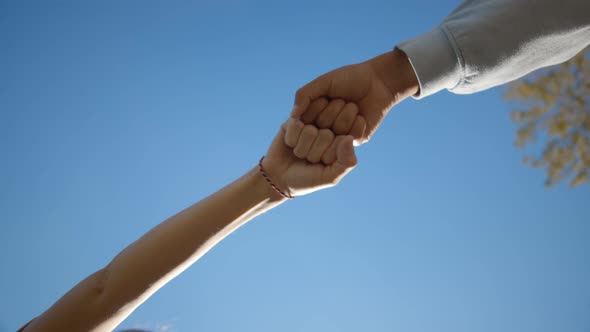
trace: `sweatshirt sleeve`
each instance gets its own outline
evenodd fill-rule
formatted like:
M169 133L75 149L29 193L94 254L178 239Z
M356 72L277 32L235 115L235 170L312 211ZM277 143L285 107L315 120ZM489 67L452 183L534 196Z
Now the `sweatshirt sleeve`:
M466 0L431 31L397 45L408 57L414 69L420 85L420 93L414 97L420 99L444 89L460 94L475 93L519 78L537 69L567 61L590 44L590 0Z

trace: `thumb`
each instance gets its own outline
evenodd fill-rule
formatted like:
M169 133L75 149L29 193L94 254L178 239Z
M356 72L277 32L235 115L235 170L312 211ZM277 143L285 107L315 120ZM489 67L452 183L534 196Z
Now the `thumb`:
M337 158L336 163L346 169L350 169L354 168L357 164L357 159L354 148L353 143L354 145L354 137L350 135L346 135L339 144L337 148Z
M284 122L281 126L278 132L274 138L267 152L265 157L265 161L269 159L274 160L281 157L286 149L284 141L286 132L287 122Z
M336 184L347 174L355 168L357 164L357 159L354 148L353 143L354 139L353 136L348 135L341 139L336 148L336 160L333 164L329 166L327 172L330 179Z
M324 96L328 96L331 84L329 79L326 75L322 75L315 79L298 90L295 95L295 99L293 109L291 113L291 117L295 118L299 118L307 109L312 101L320 97Z

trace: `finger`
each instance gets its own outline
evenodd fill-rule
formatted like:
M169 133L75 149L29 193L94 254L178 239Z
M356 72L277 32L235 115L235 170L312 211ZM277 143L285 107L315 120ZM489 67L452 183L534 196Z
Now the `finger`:
M312 145L318 134L318 130L315 126L311 125L305 125L298 140L297 144L294 149L293 152L297 157L301 159L305 159Z
M279 132L275 136L270 146L265 155L263 162L264 168L271 171L275 168L274 166L280 161L292 156L292 152L286 148L284 143L285 139L286 131L288 128L288 120L280 128Z
M339 143L337 147L337 159L335 164L342 168L344 170L349 170L356 167L358 161L354 150L353 143L354 138L350 135L346 135Z
M318 128L324 129L331 128L334 122L346 104L345 100L339 99L333 99L326 107L317 117L315 122Z
M306 159L311 163L316 163L320 162L322 156L331 144L334 139L334 134L331 130L327 129L320 129L317 136L308 153Z
M354 137L355 141L354 140L354 145L357 146L361 144L362 142L361 140L364 134L366 127L366 122L363 116L362 115L358 115L356 116L349 134Z
M306 111L305 111L301 117L301 120L306 124L313 124L318 114L323 110L329 104L329 100L324 97L323 97L313 100L310 105Z
M303 130L304 126L303 122L293 118L289 118L286 123L285 144L293 149L296 145L302 130Z
M336 160L337 156L337 149L339 142L345 137L340 135L341 136L335 136L335 137L330 145L325 151L323 155L321 157L321 162L325 165L329 165L333 164Z
M353 169L356 167L358 161L354 151L353 142L353 137L349 135L345 136L339 136L343 138L338 142L336 149L336 161L332 164L326 169L326 175L329 180L334 184L339 183L341 179Z
M292 111L291 116L297 118L301 116L307 109L312 101L322 96L328 96L331 83L331 79L326 75L322 75L302 87L296 92L294 106Z
M358 113L358 106L354 103L347 103L343 108L337 118L336 118L332 127L333 130L336 135L344 135L349 134L349 132L352 128L353 124Z

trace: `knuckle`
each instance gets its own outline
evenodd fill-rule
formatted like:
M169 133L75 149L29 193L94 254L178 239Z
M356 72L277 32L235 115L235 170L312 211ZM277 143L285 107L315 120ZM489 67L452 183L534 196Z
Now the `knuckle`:
M339 115L339 119L341 119L341 122L351 125L354 121L357 116L358 112L358 110L354 105L355 104L348 104L343 112ZM353 105L353 106L349 106L349 105Z
M347 122L343 119L338 119L334 124L333 129L336 134L340 135L347 134L349 129L349 126Z
M346 104L346 102L342 99L338 98L331 100L330 105L332 105L337 109L339 109L345 106Z
M354 119L357 115L359 112L357 105L354 103L349 103L347 106L347 112L344 114L346 115L348 119Z
M353 102L350 102L345 105L353 111L353 112L358 113L358 106L357 104Z
M320 98L315 99L310 106L310 109L319 110L323 109L324 108L328 105L329 102L327 98L323 97L318 97Z
M333 122L335 118L335 114L337 110L332 108L326 108L318 117L316 124L320 129L326 129L331 127Z
M305 125L303 129L303 134L309 137L313 137L318 135L318 130L315 126L311 125Z
M285 143L288 147L293 148L294 148L296 144L296 140L292 137L286 137Z
M298 120L297 120L295 121L294 121L292 125L294 130L295 129L297 132L299 131L303 128L305 124L302 122Z
M293 150L293 154L298 158L300 159L304 159L305 157L304 153L303 153L302 149L299 148L299 146L297 147Z
M334 134L332 130L328 129L320 129L318 133L318 136L323 139L329 141L333 140L334 138Z
M316 155L308 155L306 159L311 163L315 163L314 164L319 162L320 160L320 158Z

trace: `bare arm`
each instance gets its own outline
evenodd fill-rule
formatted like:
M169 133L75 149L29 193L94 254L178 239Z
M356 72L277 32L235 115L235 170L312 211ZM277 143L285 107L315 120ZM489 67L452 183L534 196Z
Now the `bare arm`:
M27 331L111 331L135 309L161 287L183 271L229 234L257 215L282 203L283 199L276 193L275 194L255 168L221 190L161 223L125 249L104 268L95 273L76 286L29 326Z
M257 169L253 168L243 176L219 191L161 223L125 249L105 267L82 281L45 312L26 327L24 331L111 331L142 303L161 287L187 268L225 237L256 216L284 202L284 198L272 189ZM346 140L346 148L344 143L334 144L327 151L328 143L339 141L332 136L325 136L321 139L308 135L311 130L299 130L295 134L301 143L312 142L303 156L318 151L312 147L324 141L321 153L329 153L338 150L338 157L331 162L335 165L327 166L319 164L312 165L296 157L285 143L285 132L302 124L291 121L291 126L284 125L271 146L263 164L268 172L284 190L296 195L333 185L357 163L352 150L352 138Z

